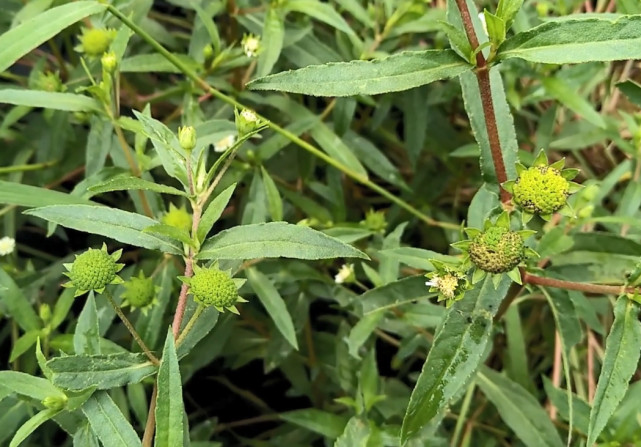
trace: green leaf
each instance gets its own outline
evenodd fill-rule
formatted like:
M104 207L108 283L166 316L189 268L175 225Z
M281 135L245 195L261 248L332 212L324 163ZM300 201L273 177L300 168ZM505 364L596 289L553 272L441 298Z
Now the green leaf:
M163 55L156 53L150 54L136 54L122 60L119 67L120 72L127 73L137 72L146 73L154 72L167 73L181 73L180 69L166 59ZM184 54L174 54L174 56L187 66L195 66L195 61Z
M296 410L280 414L279 417L288 422L302 427L331 439L336 439L342 434L348 422L348 417L312 408L308 409Z
M447 407L452 399L467 382L482 361L487 343L491 338L493 318L510 285L510 279L503 275L499 284L495 289L490 277L477 284L475 288L467 292L462 300L455 302L449 309L441 325L435 335L433 344L411 396L401 431L401 442L404 443L418 433L431 420Z
M553 64L579 63L591 61L609 61L641 58L641 15L623 16L615 20L595 17L546 22L525 32L519 33L505 41L498 50L498 59L519 58L533 62Z
M426 298L435 294L429 292L429 287L425 286L426 279L424 275L416 275L418 276L407 277L370 290L361 295L359 301L365 314L383 309L397 306Z
M197 257L201 259L243 259L285 257L300 259L322 259L342 257L355 257L368 259L367 255L351 246L339 241L311 228L282 222L265 223L237 226L221 232L205 241L200 252Z
M87 297L84 307L80 314L73 337L73 341L75 353L79 355L84 354L88 355L101 354L100 345L100 333L98 323L98 317L93 290Z
M397 248L392 248L379 251L378 254L383 257L395 260L411 267L421 269L427 271L433 271L434 267L430 260L432 259L451 264L456 264L460 261L456 257L445 255L429 250L411 247L401 247Z
M4 388L6 388L17 394L29 397L34 399L40 401L49 396L63 398L66 396L57 388L46 379L15 371L0 371L0 382Z
M570 420L570 412L568 402L568 395L567 390L557 389L546 376L541 376L546 394L552 403L558 410L561 417L568 421ZM584 434L588 433L590 405L574 393L570 393L572 399L573 417L573 421L572 425L580 432Z
M276 3L271 3L266 15L262 33L262 50L258 57L256 76L261 77L268 75L271 71L278 59L282 49L285 32L284 25L284 18L282 12Z
M283 299L277 290L267 277L255 268L250 268L245 271L250 285L258 297L272 319L278 330L293 347L298 351L298 347L294 325L291 316Z
M358 61L331 63L306 67L298 70L279 73L251 81L247 87L256 90L274 90L318 96L350 96L362 94L378 94L405 90L427 84L439 80L453 77L470 70L471 66L451 50L426 50L422 51L407 51L384 58L370 61Z
M178 447L183 446L183 419L184 413L181 378L178 360L172 331L169 330L166 339L161 362L158 373L157 380L158 389L156 411L155 409L156 424L155 447Z
M509 29L516 15L523 4L523 0L499 0L498 7L497 5L496 15L502 19L505 23L507 29Z
M283 221L283 204L277 187L274 181L264 167L261 166L261 172L263 181L263 185L266 193L268 205L269 213L273 221Z
M98 205L98 204L77 196L34 186L0 180L0 203L28 207L38 207L50 205L73 204L91 204Z
M327 154L341 162L355 172L366 178L368 173L359 160L349 147L343 142L341 138L324 123L319 123L310 130L310 135Z
M42 330L38 329L28 331L15 341L9 358L9 362L12 362L29 350L36 343L37 339L41 336Z
M641 107L641 85L633 81L627 80L629 81L622 82L615 85L625 94L628 99L639 107Z
M343 340L347 344L349 353L353 358L361 359L358 351L363 345L374 331L385 314L384 310L377 312L372 312L365 315L353 326L349 333L348 337Z
M605 128L606 124L603 118L586 99L582 97L567 83L556 77L547 77L543 79L543 85L546 91L563 105L596 126L601 128Z
M177 254L182 254L182 247L176 242L164 237L142 232L146 228L159 222L145 216L117 209L101 206L79 205L53 205L27 210L23 213L35 216L68 228L108 237L134 246L159 250L166 253Z
M0 103L26 106L33 107L41 107L51 109L76 112L91 111L95 112L100 110L100 103L96 100L87 96L76 94L20 89L2 89L0 92Z
M219 312L212 306L211 306L204 309L189 332L177 347L177 352L178 358L182 358L188 354L197 344L201 340L208 334L210 333L217 323L219 318ZM237 287L240 284L236 283Z
M87 418L93 431L101 442L104 447L131 447L142 446L141 442L133 428L124 416L107 392L97 392L88 399L81 409L84 414Z
M367 420L357 416L353 416L348 422L342 434L335 442L334 447L367 447L371 434L370 426Z
M0 299L3 303L12 319L25 331L32 331L40 329L41 323L39 318L31 305L22 291L14 281L4 269L0 268L0 290L3 290L0 294Z
M187 193L173 187L159 184L146 180L140 178L127 175L119 175L108 180L89 187L88 189L91 193L96 194L113 191L126 190L147 190L161 193L177 195L188 197Z
M19 59L72 24L88 16L103 11L107 6L95 1L78 1L53 8L24 22L0 36L0 72L4 72Z
M629 385L630 380L637 368L641 351L641 324L638 319L641 308L639 304L623 296L618 299L614 309L614 322L606 341L605 353L590 416L587 439L587 445L593 445L623 398Z
M556 429L550 420L548 415L535 398L519 385L497 372L485 367L477 374L477 384L488 399L494 404L503 420L515 433L520 441L529 447L560 447L564 445Z
M151 140L154 147L167 174L179 180L184 186L188 186L186 170L184 161L188 155L180 145L176 136L167 126L145 114L134 110L133 113L142 125L144 134Z
M318 0L288 0L285 4L286 11L290 11L299 12L314 18L331 26L351 36L356 36L354 32L342 16L335 10L331 4L322 2Z
M473 73L465 73L460 76L464 102L474 135L481 149L481 156L480 161L483 177L488 186L493 185L493 191L498 191L497 181L493 163L491 149L486 128L483 108L477 79ZM490 71L490 79L493 105L495 113L503 159L508 179L514 179L516 175L515 165L518 160L517 156L518 146L513 118L506 98L502 80L497 67L492 67Z
M136 383L156 372L156 367L150 363L144 354L122 353L110 355L78 355L53 358L46 363L52 372L52 380L55 385L67 390L78 391L91 387L95 387L100 390L113 388L131 383Z
M237 183L234 183L216 196L207 207L198 226L197 235L200 242L204 241L207 235L215 223L221 216L231 197L234 192Z
M143 231L144 233L153 234L160 236L165 236L181 242L188 245L195 246L194 242L191 238L189 232L183 228L178 228L174 226L165 224L156 224L146 227Z
M41 425L52 418L62 410L47 408L34 415L19 428L15 433L8 447L17 447L32 433Z
M486 10L485 9L484 16L485 16L488 35L492 44L498 47L505 39L506 35L506 25L504 21L500 18Z

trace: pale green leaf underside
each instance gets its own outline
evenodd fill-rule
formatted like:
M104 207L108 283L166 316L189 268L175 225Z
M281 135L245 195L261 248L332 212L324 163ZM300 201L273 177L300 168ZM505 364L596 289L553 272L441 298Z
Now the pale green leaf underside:
M18 26L0 35L0 72L4 71L12 65L20 58L69 26L81 19L104 10L107 6L94 1L77 1L53 8L31 19L25 21Z
M54 205L27 210L26 213L69 228L94 234L105 236L125 243L144 248L160 250L166 253L181 254L182 250L178 243L158 235L142 232L145 228L159 223L150 218L138 214L101 206L79 205Z
M364 94L378 94L406 90L440 80L456 76L470 69L470 65L451 50L425 50L423 51L407 51L384 58L370 61L358 61L331 63L306 67L298 70L284 72L257 79L247 85L254 90L274 90L318 96L348 96Z
M367 255L353 247L327 235L307 227L281 222L269 222L271 223L253 224L234 227L223 231L205 241L198 256L199 259L246 259L284 257L302 259L322 259L342 257L354 257L367 259Z
M494 404L502 418L524 444L529 447L562 447L563 443L556 429L546 413L537 400L518 384L498 373L488 368L484 368L477 376L477 383L487 398Z
M500 47L498 51L498 59L519 58L534 62L555 64L578 63L593 61L609 61L641 58L641 14L632 16L624 16L616 20L601 18L587 18L548 22L507 39Z
M104 447L133 447L140 446L141 442L136 433L118 407L106 392L98 392L89 398L87 402L82 406L82 411L87 418L93 431L100 440Z
M400 441L405 442L420 432L425 425L447 407L451 400L467 382L479 366L492 331L492 319L510 284L510 279L504 276L496 289L489 277L465 294L463 299L454 303L447 313L435 336L434 341L416 385L412 393L403 423Z
M147 190L162 193L185 196L189 195L185 192L173 187L156 183L136 177L124 175L125 176L118 176L93 186L89 187L89 191L94 194L122 190Z
M90 204L99 205L84 198L61 192L35 186L0 180L0 203L4 204L21 206L26 207L41 207L50 205L71 204Z
M87 96L77 94L69 93L51 92L35 90L17 89L4 89L0 91L0 103L33 107L39 107L58 110L78 112L87 111L96 111L100 110L100 104L94 99Z
M156 367L148 361L144 354L123 353L114 355L79 355L54 358L48 361L47 365L53 373L52 380L55 385L65 389L78 391L93 387L100 389L108 389L132 383L137 383L156 371Z

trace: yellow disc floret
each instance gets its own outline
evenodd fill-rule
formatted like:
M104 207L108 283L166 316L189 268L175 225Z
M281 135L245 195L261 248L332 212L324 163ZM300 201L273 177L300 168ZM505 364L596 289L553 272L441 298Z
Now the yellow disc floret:
M228 308L234 305L238 300L238 292L235 284L232 278L226 273L216 268L204 268L198 270L189 282L190 286L190 290L195 300L205 306L214 306L218 309Z
M489 273L504 273L510 271L520 263L525 257L525 249L523 237L519 234L501 226L489 227L485 232L477 235L472 241L469 247L469 254L471 262L482 270Z
M513 184L513 192L514 202L521 207L524 211L535 214L549 215L561 209L566 204L566 200L569 194L570 185L567 179L562 176L560 171L550 166L534 166L522 172Z

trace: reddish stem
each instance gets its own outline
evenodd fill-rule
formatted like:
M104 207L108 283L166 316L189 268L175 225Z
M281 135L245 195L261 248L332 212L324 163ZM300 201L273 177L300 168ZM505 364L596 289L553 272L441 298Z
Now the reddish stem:
M639 290L634 287L627 287L623 285L606 285L581 283L550 278L542 277L526 273L523 277L523 282L526 283L570 290L575 290L589 293L619 295L626 293L634 293Z

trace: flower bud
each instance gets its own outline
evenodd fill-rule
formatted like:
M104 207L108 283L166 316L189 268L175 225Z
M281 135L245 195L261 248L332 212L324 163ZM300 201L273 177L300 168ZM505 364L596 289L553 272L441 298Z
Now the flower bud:
M189 152L195 148L196 144L196 133L195 129L191 126L186 126L178 128L178 136L181 147L185 150Z
M80 37L81 46L81 50L88 55L96 57L100 56L107 51L116 34L116 30L110 29L92 28L90 29L83 29L82 34Z
M249 109L244 109L240 113L235 109L235 113L237 131L240 138L254 131L264 124L263 120L261 120L255 112Z
M42 403L46 408L54 410L62 410L66 406L68 399L65 395L60 396L48 396L43 399Z
M261 50L262 50L261 45L260 37L253 34L245 34L241 42L241 45L243 50L247 57L252 58L256 57Z
M213 57L214 53L214 50L211 44L207 44L203 49L203 55L205 59L205 60L209 60Z
M39 310L39 316L43 322L43 323L47 324L51 319L52 315L51 307L46 303L44 303L40 305Z
M117 59L115 54L112 50L111 52L107 52L102 55L101 59L101 63L104 70L109 73L113 73L115 71L117 64Z

